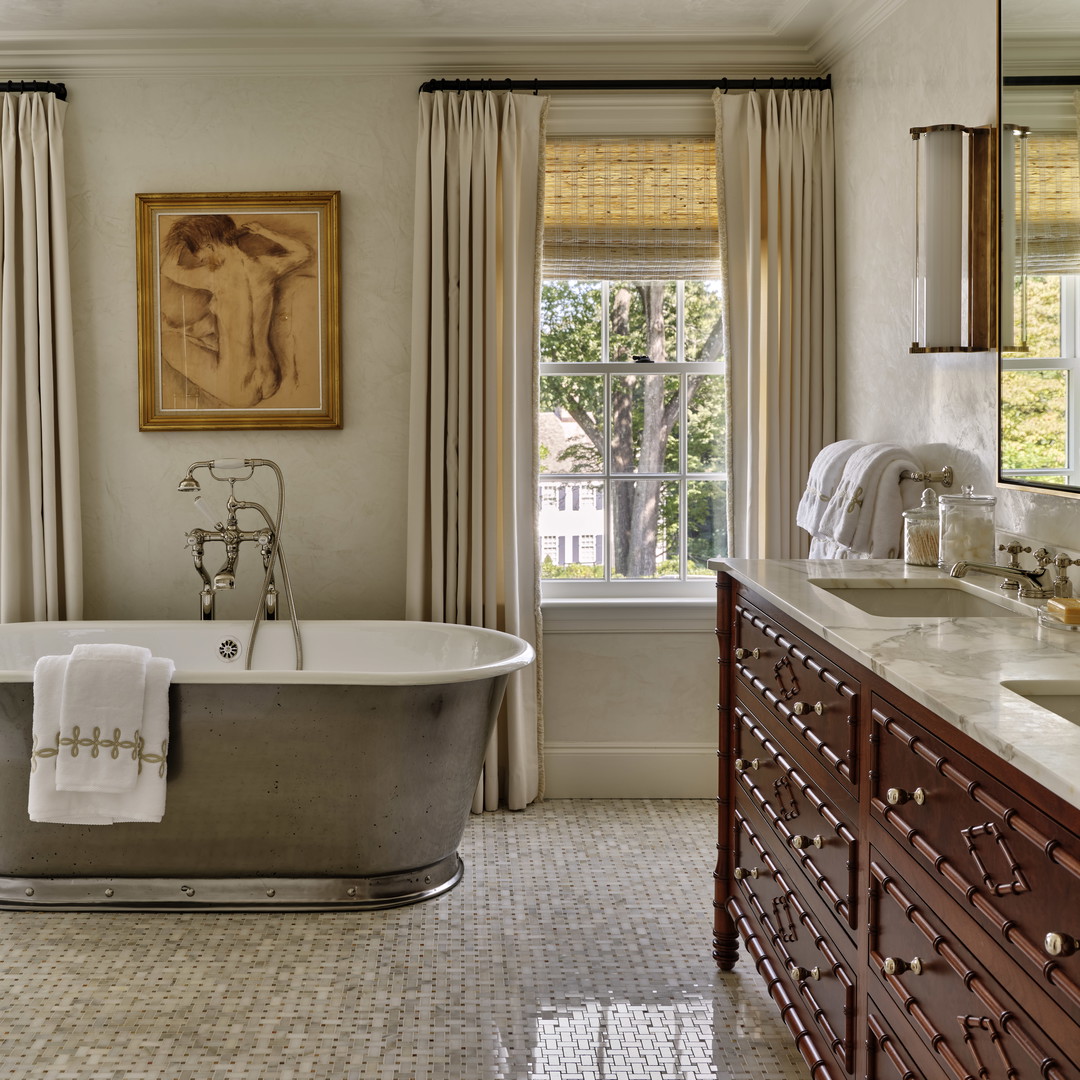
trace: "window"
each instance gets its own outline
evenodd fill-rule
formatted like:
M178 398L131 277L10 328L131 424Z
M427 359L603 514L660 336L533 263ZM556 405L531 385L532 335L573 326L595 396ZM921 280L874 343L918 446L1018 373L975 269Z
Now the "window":
M1012 203L1026 212L1017 216L1011 231L1016 240L1015 263L1018 269L1011 299L1011 317L1018 316L1027 348L1018 352L1001 351L1000 451L1002 476L1022 481L1080 486L1080 217L1080 158L1072 93L1042 92L1035 98L1022 100L1022 115L1032 126L1025 126L1026 164L1018 158ZM1003 303L1003 318L1011 325L1010 306Z
M584 595L591 591L695 595L712 583L706 560L727 551L726 392L722 288L718 276L714 150L709 140L549 140L545 200L545 277L541 295L539 427L541 534L564 542L544 545L541 574L546 596Z
M1041 274L1018 279L1016 290L1023 289L1027 318L1027 350L1022 353L1003 353L1001 379L1001 474L1017 480L1031 480L1041 483L1080 486L1080 339L1080 274Z

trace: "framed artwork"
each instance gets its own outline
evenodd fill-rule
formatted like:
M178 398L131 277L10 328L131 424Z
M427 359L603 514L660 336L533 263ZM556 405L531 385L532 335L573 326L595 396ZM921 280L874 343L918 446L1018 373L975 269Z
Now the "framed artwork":
M140 430L287 428L340 428L339 191L136 195L136 231Z

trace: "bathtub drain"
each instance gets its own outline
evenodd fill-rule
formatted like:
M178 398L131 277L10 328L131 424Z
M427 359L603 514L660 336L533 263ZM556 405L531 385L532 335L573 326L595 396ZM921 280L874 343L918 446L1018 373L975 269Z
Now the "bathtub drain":
M240 644L235 639L227 638L220 642L218 648L219 655L224 662L229 663L233 662L239 657L241 650Z

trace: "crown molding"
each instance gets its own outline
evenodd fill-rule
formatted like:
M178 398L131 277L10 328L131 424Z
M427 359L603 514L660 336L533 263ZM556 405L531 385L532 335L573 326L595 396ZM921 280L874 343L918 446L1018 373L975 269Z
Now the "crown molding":
M896 11L906 4L908 0L856 0L851 6L835 14L809 46L809 50L819 63L823 71L829 70L841 60L856 49L869 35L875 31Z
M454 77L627 77L630 69L635 77L812 76L824 73L803 47L774 45L757 39L694 39L658 32L627 34L615 38L573 33L512 39L492 37L395 35L349 32L344 33L255 31L219 33L208 36L187 33L87 32L77 34L5 34L0 44L0 70L7 76L113 76L159 74L185 75L406 73Z

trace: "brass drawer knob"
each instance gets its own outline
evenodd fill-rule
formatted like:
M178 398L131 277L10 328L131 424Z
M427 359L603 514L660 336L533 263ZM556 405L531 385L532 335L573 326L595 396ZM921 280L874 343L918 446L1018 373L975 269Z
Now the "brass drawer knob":
M893 976L902 974L908 971L917 976L923 973L923 963L919 957L915 957L909 962L897 957L887 957L882 964L882 970L884 974Z
M798 850L803 850L812 847L819 849L823 847L825 842L823 837L819 834L812 837L798 834L792 836L790 840L791 846Z
M897 806L912 801L919 805L923 805L926 800L926 793L923 788L917 787L914 791L908 792L899 788L888 788L886 795L886 800L890 806Z
M819 980L821 976L820 968L816 966L812 968L808 969L796 965L792 965L789 969L789 974L794 981L799 982L808 979Z
M824 706L822 702L818 701L812 705L806 702L794 702L793 711L795 715L802 715L807 712L812 711L819 716L823 714L824 710Z
M756 880L761 874L760 868L756 867L751 868L735 867L733 876L736 880L741 881L748 877Z
M740 647L741 648L736 648L734 654L736 659L743 659L750 657L756 660L760 658L761 653L759 648L756 648L751 651Z
M734 760L734 767L736 771L742 773L750 769L757 770L769 762L770 759L758 759L760 758L747 759L739 757Z
M1080 950L1080 941L1067 934L1055 932L1049 932L1044 939L1044 950L1052 956L1069 956Z

